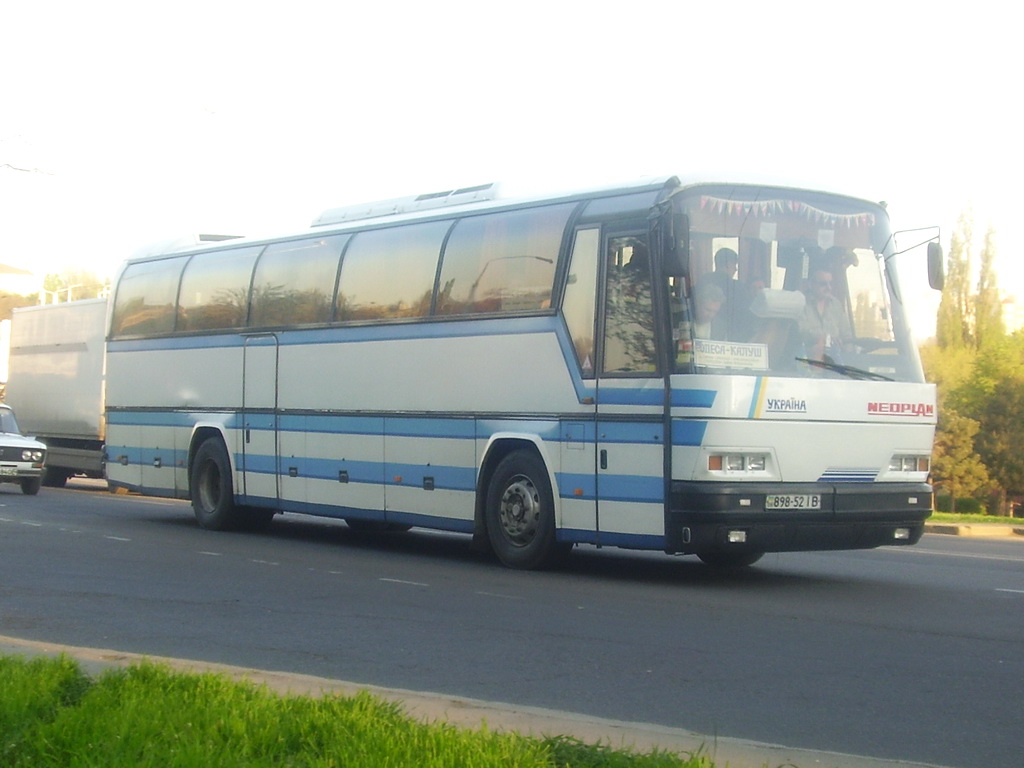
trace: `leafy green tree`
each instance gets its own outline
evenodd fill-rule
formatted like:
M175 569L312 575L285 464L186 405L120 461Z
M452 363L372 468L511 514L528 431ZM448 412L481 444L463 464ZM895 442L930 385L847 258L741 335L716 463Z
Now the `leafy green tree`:
M987 231L981 256L981 265L974 307L974 340L979 349L1002 338L1006 334L1002 316L1002 307L994 265L996 253L994 230L990 227Z
M979 431L979 423L959 414L950 407L940 412L932 463L932 478L935 485L944 490L950 495L952 513L956 511L956 500L976 493L989 482L988 472L975 450L974 443Z
M971 286L973 223L973 215L969 210L962 212L952 236L946 269L946 279L939 305L936 326L936 336L939 346L945 348L958 348L973 345Z
M956 385L948 391L942 400L944 408L950 408L976 421L980 427L975 444L976 451L985 465L1000 497L1000 510L1006 512L1005 495L1019 496L1024 494L1024 453L1019 449L1024 443L1024 332L1019 331L1012 335L993 340L977 353L969 369L969 375L960 377Z
M984 429L977 439L977 449L1000 491L1000 512L1006 514L1006 495L1017 496L1024 494L1024 454L1021 450L1021 441L1024 431L1021 426L1024 421L1024 381L1005 378L998 382L991 396L987 400L980 419Z
M936 384L940 411L944 407L946 396L955 392L971 378L975 362L979 354L973 347L942 348L937 342L923 345L920 350L922 362L927 380Z

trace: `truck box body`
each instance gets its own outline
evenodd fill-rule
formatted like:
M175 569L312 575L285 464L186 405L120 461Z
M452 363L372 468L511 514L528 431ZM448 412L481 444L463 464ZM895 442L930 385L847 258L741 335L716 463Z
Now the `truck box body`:
M105 426L104 421L106 299L93 299L16 309L12 312L9 370L6 400L15 410L23 432L40 438L48 447L46 485L62 485L73 473L103 478Z

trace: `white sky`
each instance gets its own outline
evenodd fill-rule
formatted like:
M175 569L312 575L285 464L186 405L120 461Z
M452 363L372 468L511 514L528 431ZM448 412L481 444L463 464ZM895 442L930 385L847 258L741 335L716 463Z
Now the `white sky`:
M324 208L493 181L512 193L570 189L654 175L706 173L737 180L769 177L886 200L897 229L940 224L945 249L959 212L971 205L979 237L990 224L996 227L1002 290L1022 294L1021 234L1010 226L1011 192L1024 172L1019 136L1020 47L1012 4L989 2L747 2L525 0L507 3L445 0L354 4L299 0L278 4L186 0L163 4L101 0L77 4L38 0L0 8L0 62L0 262L44 273L77 266L109 274L140 245L195 232L270 233L305 227ZM930 334L937 296L923 289L914 297L918 335ZM916 280L925 285L923 248Z

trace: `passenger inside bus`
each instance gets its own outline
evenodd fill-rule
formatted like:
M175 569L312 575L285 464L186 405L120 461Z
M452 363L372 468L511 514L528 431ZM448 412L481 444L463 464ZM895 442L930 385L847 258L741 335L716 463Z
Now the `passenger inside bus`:
M727 340L728 333L725 323L725 318L722 313L722 308L726 301L726 295L716 282L704 281L696 286L694 293L694 334L696 338L706 339Z
M853 338L848 317L841 303L833 293L834 269L820 265L811 272L805 292L806 302L800 325L807 357L816 360L825 360L827 356L832 362L841 362L843 347Z

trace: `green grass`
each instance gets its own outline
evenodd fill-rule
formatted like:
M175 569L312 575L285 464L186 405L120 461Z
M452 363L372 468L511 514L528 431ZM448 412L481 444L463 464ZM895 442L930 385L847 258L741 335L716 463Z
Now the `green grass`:
M0 656L0 765L10 768L236 768L275 766L298 768L386 767L391 768L499 768L714 768L708 757L656 751L642 754L586 744L567 737L530 738L511 733L457 728L444 723L423 723L406 716L398 705L361 693L352 697L330 696L318 697L280 696L261 685L235 681L222 675L180 673L152 662L108 671L95 680L83 674L76 662L65 657L26 659Z
M1011 518L1003 516L996 516L980 514L966 514L942 512L935 511L928 519L928 522L945 523L962 523L966 524L977 523L995 523L1005 525L1021 526L1024 527L1024 519L1020 518Z

